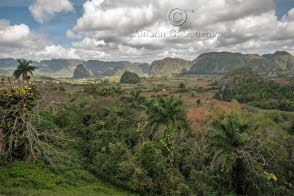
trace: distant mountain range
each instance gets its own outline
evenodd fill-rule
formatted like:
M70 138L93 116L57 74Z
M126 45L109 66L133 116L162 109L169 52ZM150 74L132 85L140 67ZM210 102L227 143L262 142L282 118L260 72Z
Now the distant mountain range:
M150 69L149 64L145 63L132 63L127 61L111 62L113 61L105 62L107 61L92 60L86 61L75 59L53 59L51 60L44 60L39 62L35 61L32 62L32 65L40 68L36 71L36 75L40 75L60 77L72 77L75 69L78 65L83 64L91 74L93 76L120 76L126 71L131 71L136 73L141 76L148 74ZM0 59L0 74L11 74L16 68L18 64L16 59L8 58L10 59Z
M72 77L75 69L78 65L83 64L88 71L90 72L91 76L121 76L126 71L134 72L140 76L148 74L155 76L166 76L183 73L188 74L208 74L212 75L217 74L223 74L241 67L249 67L260 73L294 73L294 56L287 52L283 51L279 51L273 54L257 55L259 54L246 54L226 52L216 52L204 53L200 55L193 61L189 61L177 58L167 58L155 61L150 65L147 63L134 63L126 61L120 61L116 62L112 61L106 61L92 60L86 61L75 59L56 59L40 61L40 62L33 61L32 65L33 65L39 68L35 75L38 75L68 77ZM14 59L8 58L6 59L0 59L0 74L11 74L16 69L18 62Z
M214 52L212 53L206 53L201 55L196 59L192 62L192 66L189 73L202 74L223 74L225 73L241 67L249 67L258 72L268 73L271 72L279 73L280 72L294 72L294 56L293 56L287 52L277 52L273 54L266 54L261 56L256 54L243 54L239 53L219 52Z
M212 75L217 74L224 74L235 69L242 67L249 67L256 71L260 73L279 73L286 72L284 73L294 72L294 56L287 52L279 51L273 54L266 54L261 56L257 54L246 54L226 52L216 52L204 53L198 56L195 60L191 61L187 61L180 59L166 58L162 60L158 61L154 61L151 66L150 74L155 75L164 75L176 73L201 74L208 74Z
M150 70L150 74L153 75L169 75L175 73L180 73L189 71L191 67L192 63L192 62L177 58L164 58L166 59L154 61L151 65Z

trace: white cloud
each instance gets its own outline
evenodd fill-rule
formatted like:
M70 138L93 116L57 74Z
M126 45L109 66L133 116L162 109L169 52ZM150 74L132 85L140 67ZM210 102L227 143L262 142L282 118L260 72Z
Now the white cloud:
M70 12L74 11L74 8L72 4L69 0L36 0L33 4L29 6L29 9L36 21L37 21L42 24L53 18L57 13L66 12Z
M0 43L7 43L5 47L0 45L0 56L13 54L18 55L31 56L36 59L41 58L71 58L111 60L115 59L137 61L151 61L169 56L182 58L191 60L197 57L200 53L212 51L225 51L252 53L267 53L276 50L282 50L287 48L290 52L294 52L294 9L290 10L280 21L275 15L275 6L272 0L187 0L183 1L175 0L88 0L83 5L84 13L77 21L74 27L66 32L67 38L74 40L70 49L54 44L46 40L42 35L31 32L28 26L24 24L14 25L9 25L8 21L0 20ZM179 27L175 27L170 24L167 15L172 8L180 8L186 10L188 15L187 22ZM44 3L43 8L38 11L36 15L42 23L60 11L73 10L72 5L67 8L60 6L55 9L49 9L50 5ZM191 33L208 32L223 32L225 37L185 37L181 36L188 29ZM161 37L143 36L131 36L139 32L160 33L164 32L166 36ZM179 36L173 37L169 36L172 30L177 31ZM12 51L13 47L18 47L19 50ZM38 0L35 4L42 1ZM54 0L49 3L58 1Z
M180 1L176 0L109 0L89 0L83 4L84 13L78 20L73 29L85 36L88 42L83 41L73 43L73 47L77 47L82 45L91 50L90 43L95 44L95 40L104 40L105 46L98 49L118 58L123 57L138 58L154 60L168 55L175 57L180 57L189 59L194 58L202 52L226 50L230 51L251 52L263 52L270 49L274 45L278 48L291 43L291 39L294 40L294 27L293 23L294 15L294 9L289 11L288 16L285 16L280 22L275 15L275 5L273 0L193 0ZM185 24L178 28L171 25L167 18L168 12L173 8L180 8L187 11L188 18ZM220 32L224 33L225 37L186 37L180 36L174 37L169 37L171 30L178 30L181 36L187 29L192 33L197 32ZM166 37L132 36L138 32L147 32L151 33L162 32L166 33Z
M14 25L10 25L10 22L7 20L1 20L0 18L0 53L2 49L3 50L8 51L13 51L19 48L24 48L28 47L33 50L34 49L43 47L43 46L52 43L49 41L43 36L41 34L33 33L28 26L24 24Z
M81 37L82 36L78 34L69 29L69 30L66 31L66 37L69 39L80 39Z
M72 59L78 59L81 57L77 54L76 53L76 49L72 48L67 49L59 45L48 45L50 46L46 46L43 50L36 52L36 56L41 59L50 59L55 58Z
M7 20L0 20L0 58L24 58L28 59L37 60L55 58L80 58L80 56L76 53L76 49L72 48L67 49L59 45L55 45L50 41L46 39L46 37L40 34L32 32L28 26L24 24L14 25L10 25L10 22Z
M28 26L23 24L19 25L17 25L9 26L9 22L4 20L0 20L0 43L15 43L23 40L28 38L29 34L30 34L30 30Z
M105 42L102 40L103 41L99 41L87 37L82 40L83 41L78 42L74 42L72 43L73 47L87 50L94 50L100 47L101 47L105 46Z

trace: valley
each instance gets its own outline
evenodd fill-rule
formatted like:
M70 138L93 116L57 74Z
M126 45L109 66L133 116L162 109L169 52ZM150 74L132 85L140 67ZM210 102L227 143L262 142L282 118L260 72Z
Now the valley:
M123 76L88 77L84 66L78 78L33 76L29 85L21 82L13 83L10 75L3 75L0 104L5 107L1 108L1 127L5 134L13 131L13 127L9 122L19 116L25 124L17 120L15 126L26 126L18 129L29 136L32 130L37 131L36 141L25 140L16 133L13 137L20 143L14 147L10 147L9 143L4 143L4 150L0 155L1 166L0 185L0 194L21 195L80 195L85 192L89 195L142 195L146 194L171 195L206 195L217 194L220 188L230 191L230 186L215 183L214 175L220 171L222 180L231 177L231 173L223 173L220 166L212 166L212 164L224 164L224 162L214 163L217 151L210 142L223 130L214 123L221 123L229 130L232 122L234 126L249 126L247 132L239 133L237 128L232 128L234 138L236 133L248 139L240 141L236 138L240 146L232 147L236 150L231 156L239 157L238 153L249 153L242 160L250 163L250 167L245 164L242 168L252 172L258 170L254 175L238 174L251 181L250 185L243 181L242 186L247 187L247 193L254 192L281 191L290 196L293 190L291 184L284 184L285 180L290 183L294 179L282 168L293 166L288 162L292 146L294 114L293 103L293 80L289 78L266 78L247 68L236 69L224 75L200 75L192 74L155 77L142 77L138 79L135 73L125 72ZM259 94L268 91L262 84L263 81L271 85L271 93L258 101ZM272 103L281 103L280 96L290 105L275 105ZM251 183L261 183L261 187L251 187ZM226 138L229 140L221 145L235 145L228 142L233 138ZM27 145L33 145L33 150L27 151ZM280 147L268 146L268 141ZM12 106L16 112L10 117L11 110ZM191 180L197 175L197 181ZM251 94L255 97L252 103ZM237 171L229 168L232 173ZM262 188L266 185L267 189Z

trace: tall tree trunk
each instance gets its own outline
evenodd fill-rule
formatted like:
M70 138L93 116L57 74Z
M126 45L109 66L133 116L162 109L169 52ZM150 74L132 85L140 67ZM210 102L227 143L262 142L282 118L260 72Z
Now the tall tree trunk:
M234 168L234 186L235 190L238 195L244 195L246 193L245 182L245 171L246 173L243 163L243 161L239 158L236 159L236 164Z
M0 151L1 153L4 149L3 150L4 142L4 136L1 128L0 131Z

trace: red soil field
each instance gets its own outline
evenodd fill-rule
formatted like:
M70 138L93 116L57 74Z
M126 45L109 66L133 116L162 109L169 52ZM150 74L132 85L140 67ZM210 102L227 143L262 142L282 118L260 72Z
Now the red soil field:
M133 86L124 86L120 88L125 89L133 88Z
M187 113L187 117L188 117L194 120L200 120L208 116L209 116L209 112L203 107L198 107L200 108L193 108L188 110Z
M279 83L283 83L290 82L286 79L276 79L274 81Z

